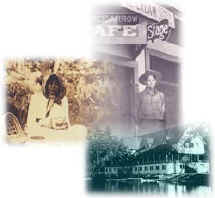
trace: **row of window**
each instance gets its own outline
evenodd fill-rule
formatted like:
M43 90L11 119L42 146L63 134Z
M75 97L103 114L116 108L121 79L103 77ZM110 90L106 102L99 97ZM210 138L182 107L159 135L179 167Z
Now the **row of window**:
M145 171L162 170L166 170L166 165L160 165L162 166L158 165L149 165L151 166L147 166L133 167L133 169L136 173L137 172L144 170ZM107 167L106 169L105 167L105 170L107 173L116 172L118 168L114 167L114 168ZM186 167L185 166L184 164L180 164L180 167L181 169Z
M149 171L158 170L166 170L166 165L162 165L161 167L158 165L154 166L150 165L152 166L148 166L142 167L143 166L139 167L134 167L134 170L135 172L145 170L146 171L151 170Z
M111 172L109 173L113 172L116 172L117 170L117 168L105 168L106 173L107 172Z

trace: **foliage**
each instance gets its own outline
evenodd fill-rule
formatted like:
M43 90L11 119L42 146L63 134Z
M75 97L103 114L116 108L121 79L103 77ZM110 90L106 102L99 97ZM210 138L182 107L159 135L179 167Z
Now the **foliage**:
M112 88L111 86L116 86L111 79L112 72L114 67L108 63L91 60L79 59L52 59L54 58L40 59L26 58L22 59L7 60L6 67L7 74L6 79L8 104L9 103L16 107L19 112L27 108L30 100L30 96L34 93L41 90L41 88L37 81L41 76L44 68L53 69L54 73L61 77L65 85L69 102L69 115L71 123L81 123L87 125L99 120L106 116L110 115L110 111L114 105L111 100Z
M97 131L91 134L88 141L88 166L91 167L92 172L94 172L99 169L103 168L105 166L119 166L126 165L131 158L131 155L128 149L124 144L122 140L116 137L110 135L110 131L106 130L104 131Z

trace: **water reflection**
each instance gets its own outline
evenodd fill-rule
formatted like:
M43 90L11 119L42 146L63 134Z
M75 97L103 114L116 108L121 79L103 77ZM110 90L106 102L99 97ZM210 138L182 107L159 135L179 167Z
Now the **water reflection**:
M212 189L208 186L203 186L185 185L181 185L162 182L142 182L139 180L131 180L133 181L125 180L115 180L103 181L96 182L91 180L90 182L89 180L88 187L89 191L94 192L100 191L101 192L133 192L137 193L154 194L165 194L172 195L170 194L178 195L182 195L186 193L190 193L189 194L193 193L197 194L201 194L209 193Z

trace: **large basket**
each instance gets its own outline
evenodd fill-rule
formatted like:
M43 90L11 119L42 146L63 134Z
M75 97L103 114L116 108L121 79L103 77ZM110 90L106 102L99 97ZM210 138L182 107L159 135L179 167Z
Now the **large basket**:
M6 113L6 118L7 134L9 136L25 136L24 130L22 128L17 118L13 113L9 112Z

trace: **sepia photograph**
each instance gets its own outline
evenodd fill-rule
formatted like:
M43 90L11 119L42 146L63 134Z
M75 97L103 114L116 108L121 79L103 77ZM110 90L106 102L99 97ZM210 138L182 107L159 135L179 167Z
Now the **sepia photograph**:
M11 59L6 62L6 77L7 105L6 112L7 140L10 142L63 142L79 141L85 140L90 130L95 123L111 114L111 100L109 100L111 93L110 85L111 67L110 63L101 62L93 60L81 59L33 58L23 58L19 59Z

